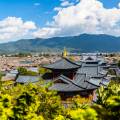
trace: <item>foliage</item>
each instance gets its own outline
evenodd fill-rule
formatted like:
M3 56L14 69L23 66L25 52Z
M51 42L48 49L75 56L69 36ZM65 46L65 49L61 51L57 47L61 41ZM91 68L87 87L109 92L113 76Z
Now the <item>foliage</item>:
M93 109L92 108L82 109L79 108L75 110L71 110L70 113L69 111L67 117L71 120L97 120L97 112Z
M2 80L3 74L4 73L0 72L0 90L2 86Z
M27 120L31 119L36 120L43 120L43 116L45 120L54 119L58 114L62 114L63 109L61 105L60 99L61 98L56 95L56 92L52 91L47 91L47 89L43 87L40 87L40 84L34 85L36 84L23 85L19 85L18 83L18 85L8 90L4 89L1 91L0 98L0 120L2 119L3 120L15 119L20 120Z
M118 120L120 117L120 84L110 84L107 88L101 87L98 91L98 99L95 105L93 106L96 110L98 114L101 119L114 120ZM103 112L100 112L101 111Z
M23 67L19 67L18 70L19 74L22 75L26 75L35 76L39 74L33 71L27 70L27 69Z
M37 76L39 74L36 72L28 70L26 74L26 75Z
M72 102L72 106L69 106L75 109L76 108L83 108L84 109L85 108L91 103L92 99L91 95L87 98L79 96L80 95L75 96L71 99L67 99L67 100Z
M120 76L117 76L113 78L112 79L110 83L111 85L114 84L120 84Z
M117 66L118 64L119 69L120 67L120 60L119 60Z
M116 75L116 74L115 70L111 69L109 69L108 72L109 75Z
M19 74L26 74L27 73L27 69L22 67L19 67L18 70Z
M39 74L43 74L42 75L46 73L51 73L51 71L45 68L41 67L39 69Z
M23 57L32 56L32 54L30 53L19 53L12 56L15 57Z
M0 120L7 120L14 115L13 114L12 107L13 109L12 102L12 96L8 94L3 94L5 95L1 94L0 97Z
M89 98L83 98L79 96L76 96L71 99L69 99L69 101L71 100L71 105L66 108L63 106L61 101L60 96L57 95L57 92L48 90L49 85L48 84L43 87L43 83L38 82L40 83L33 84L31 83L26 85L22 85L18 84L15 86L8 89L7 89L3 87L0 89L0 120L51 120L106 120L119 120L120 116L120 84L116 83L110 83L106 88L102 87L97 91L97 99L96 103L91 103L92 96L89 96Z
M69 58L71 61L75 61L74 56L70 56Z

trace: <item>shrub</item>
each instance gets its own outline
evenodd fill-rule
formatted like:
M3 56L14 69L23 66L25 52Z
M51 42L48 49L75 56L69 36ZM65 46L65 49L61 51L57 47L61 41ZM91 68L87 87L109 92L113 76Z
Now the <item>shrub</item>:
M40 67L39 70L39 74L43 74L42 75L46 73L51 73L51 70L49 70L45 68Z
M18 85L8 90L4 89L1 91L0 98L0 120L31 120L29 119L36 120L51 120L55 118L57 116L55 115L62 114L63 112L63 106L61 106L61 102L60 97L55 94L57 93L53 91L49 91L44 87L40 87L40 83L35 85L36 84L20 85L18 83Z
M33 71L27 70L27 69L23 67L19 67L18 70L19 74L22 75L26 75L35 76L39 74Z

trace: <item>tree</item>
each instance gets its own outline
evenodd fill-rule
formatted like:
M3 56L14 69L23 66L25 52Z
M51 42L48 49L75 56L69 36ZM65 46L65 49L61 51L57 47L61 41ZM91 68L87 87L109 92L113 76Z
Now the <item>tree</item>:
M0 71L0 90L2 86L2 77L3 75Z
M60 96L58 96L56 91L50 91L48 90L49 84L43 86L43 83L39 82L40 83L33 84L31 83L26 85L22 85L18 84L15 86L8 89L4 88L0 89L0 120L51 120L119 120L120 116L120 84L118 83L111 83L106 87L101 87L97 92L98 99L97 99L96 103L89 103L89 98L87 101L86 99L79 96L74 97L71 101L71 105L65 108L62 103Z
M117 66L118 64L119 69L120 67L120 60L119 60Z
M107 88L101 87L98 91L98 98L96 102L98 104L94 104L92 107L97 111L99 118L103 119L112 120L119 120L120 116L120 84L110 84Z
M5 89L1 91L0 98L0 120L10 120L14 119L21 120L27 120L31 119L36 120L44 120L42 119L49 120L54 119L58 114L62 114L63 112L63 106L61 106L61 101L59 96L57 96L56 92L52 91L48 91L46 87L40 87L40 83L38 84L19 85L19 84L12 88L8 90L9 89Z
M22 75L27 75L34 76L38 75L38 73L33 71L27 70L27 69L23 67L19 67L18 70L19 74Z
M27 73L27 69L23 67L19 67L18 70L19 74L23 75Z
M40 67L39 70L39 74L44 75L46 73L51 73L51 70L49 70L45 68Z

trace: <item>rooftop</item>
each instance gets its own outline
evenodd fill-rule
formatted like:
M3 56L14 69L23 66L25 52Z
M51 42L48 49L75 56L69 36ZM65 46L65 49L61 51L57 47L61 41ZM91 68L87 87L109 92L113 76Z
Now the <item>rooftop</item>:
M31 76L19 75L16 81L18 83L34 83L39 81L40 77L41 76Z
M76 69L81 68L79 67L81 66L76 63L68 59L63 57L63 58L53 63L48 65L44 65L43 67L48 69L55 70L53 69L58 70L67 70L68 68L68 70L72 69Z
M97 89L99 86L94 83L88 82L88 78L83 74L77 74L74 79L75 80L72 80L67 77L63 75L59 76L59 78L56 78L53 82L55 83L48 89L52 90L55 90L61 92L75 92L84 91ZM60 80L61 82L58 81Z

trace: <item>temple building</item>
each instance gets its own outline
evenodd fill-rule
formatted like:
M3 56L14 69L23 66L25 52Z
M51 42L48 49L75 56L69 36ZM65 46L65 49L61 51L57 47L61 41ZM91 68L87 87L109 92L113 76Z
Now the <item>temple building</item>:
M63 54L64 55L60 60L48 65L44 65L43 67L52 71L53 77L51 80L53 83L53 85L48 89L52 90L56 90L60 94L62 99L66 99L72 97L76 95L80 95L86 97L90 97L88 96L92 95L94 99L94 93L96 89L97 89L101 86L107 86L109 82L109 80L105 77L107 76L107 72L101 65L100 60L94 59L89 56L85 59L83 61L83 59L79 62L74 62L70 60Z
M76 63L75 63L68 59L64 57L61 57L63 58L53 63L48 65L44 65L43 68L46 68L52 71L53 75L53 79L55 79L55 78L60 76L62 74L66 76L71 79L73 79L74 75L75 75L77 70L78 70L79 67L80 69L80 65L79 65Z

